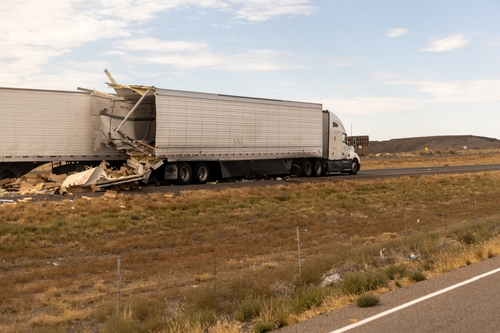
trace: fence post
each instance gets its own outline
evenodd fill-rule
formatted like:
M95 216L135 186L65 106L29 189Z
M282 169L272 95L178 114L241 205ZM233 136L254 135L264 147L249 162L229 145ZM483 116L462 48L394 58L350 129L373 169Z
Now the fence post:
M446 217L446 211L447 210L443 209L443 213L444 227L445 241L446 239L447 232Z
M406 213L406 209L404 209L404 224L405 246L405 254L407 258L408 256L408 252L407 235L407 222Z
M296 227L297 237L298 253L299 271L299 276L301 276L301 256L300 241L299 226Z
M214 221L213 227L214 225L213 232L213 265L214 283L214 287L213 285L214 291L214 297L216 297L216 239L216 225Z
M119 313L120 305L120 281L121 279L120 274L121 258L121 254L119 254L117 260L117 297L116 310L117 314Z
M349 266L351 263L351 218L348 218L348 252Z
M475 197L474 199L474 206L475 218L476 230L476 234L478 230L477 212L477 202Z

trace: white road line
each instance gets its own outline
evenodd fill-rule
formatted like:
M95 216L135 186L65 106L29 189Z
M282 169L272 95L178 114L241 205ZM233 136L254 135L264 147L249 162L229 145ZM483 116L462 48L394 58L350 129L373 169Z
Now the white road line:
M500 272L500 268L496 269L488 272L477 276L468 280L462 282L443 289L433 293L414 300L378 314L360 321L356 323L344 327L334 331L328 333L338 333L345 332L349 330L367 323L385 316L400 310L418 303L449 291L480 279L498 272Z

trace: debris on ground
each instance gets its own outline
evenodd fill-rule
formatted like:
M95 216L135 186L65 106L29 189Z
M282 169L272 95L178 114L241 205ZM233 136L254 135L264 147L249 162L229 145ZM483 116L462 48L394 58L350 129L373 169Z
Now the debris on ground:
M419 255L414 253L410 253L408 257L409 260L414 261L420 261L420 257Z
M92 193L106 187L114 187L119 185L128 184L140 181L147 182L152 171L164 163L158 159L138 159L132 156L127 162L117 170L113 169L108 169L104 160L100 166L88 169L84 171L76 173L64 175L43 175L39 174L35 177L31 178L24 176L20 178L0 180L0 197L7 193L16 193L20 195L55 194L88 193ZM123 188L127 189L126 185Z

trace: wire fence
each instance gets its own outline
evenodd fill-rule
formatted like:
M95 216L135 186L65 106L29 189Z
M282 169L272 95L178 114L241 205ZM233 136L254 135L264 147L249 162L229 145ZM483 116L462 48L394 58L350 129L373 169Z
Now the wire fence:
M220 299L225 299L234 294L258 291L265 293L269 289L277 293L288 293L292 284L303 278L303 274L317 274L333 265L351 261L357 252L364 251L375 257L383 246L390 253L399 252L403 258L408 259L410 254L425 251L422 235L432 234L445 239L452 238L458 229L468 227L473 232L487 224L500 225L499 201L494 198L477 196L450 199L442 202L432 202L426 205L409 203L399 206L381 207L368 213L356 207L352 207L352 213L341 215L327 211L304 218L299 215L296 221L269 229L269 224L255 221L240 224L236 227L229 225L223 228L212 228L211 243L194 239L184 248L164 246L163 256L157 258L162 263L163 270L154 269L150 272L137 272L137 268L126 267L135 260L127 252L117 256L117 309L121 297L154 292L160 293L173 302L202 302L206 295ZM242 247L239 243L247 244L247 248Z
M464 229L473 237L486 233L496 236L500 231L500 198L483 195L444 198L424 203L413 202L408 197L400 203L385 202L382 193L375 203L338 201L331 207L313 207L313 201L297 207L290 219L281 219L271 223L265 212L253 211L244 219L236 213L225 221L215 221L207 216L206 220L184 221L158 229L158 235L141 234L141 228L149 228L142 221L137 223L136 235L126 235L135 245L121 244L120 229L99 233L92 231L92 241L99 242L99 253L91 253L84 244L74 243L71 255L57 252L48 240L43 244L53 256L49 259L37 260L42 252L29 251L36 259L29 264L0 262L0 304L14 304L3 308L21 314L21 308L31 309L43 303L42 312L57 303L49 298L60 298L65 306L81 309L97 305L107 308L100 320L105 321L113 312L122 312L128 307L141 304L151 307L151 299L161 300L168 309L167 316L174 317L189 307L200 309L211 309L215 306L233 309L235 300L242 300L249 296L291 295L297 286L309 283L321 284L320 279L333 268L351 266L359 269L360 265L374 263L384 247L387 255L409 261L411 253L425 259L430 238L442 243L456 239ZM25 244L4 244L5 248L18 246L31 247L28 239ZM195 224L205 223L204 229L195 229Z

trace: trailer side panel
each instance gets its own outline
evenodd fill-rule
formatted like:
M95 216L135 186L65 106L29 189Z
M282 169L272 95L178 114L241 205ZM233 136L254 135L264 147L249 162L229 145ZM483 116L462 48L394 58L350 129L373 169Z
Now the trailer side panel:
M156 106L156 155L165 158L169 161L210 160L228 161L295 158L302 157L322 157L322 104L263 99L161 89L157 89Z
M0 88L0 114L2 121L0 121L0 162L65 161L114 160L123 159L123 155L111 148L103 148L98 151L94 151L94 144L91 112L90 107L90 94L78 92L6 88Z

